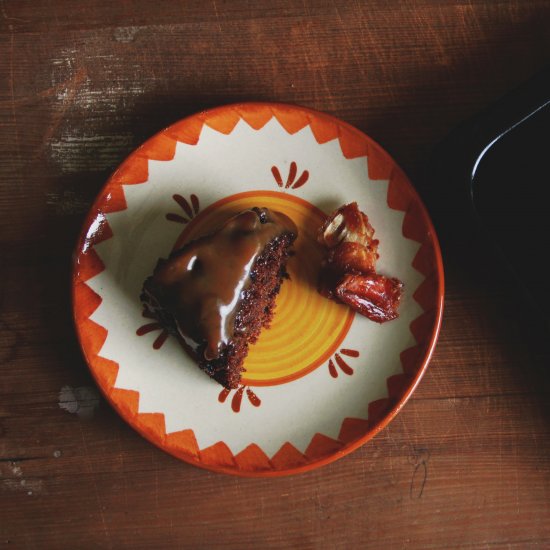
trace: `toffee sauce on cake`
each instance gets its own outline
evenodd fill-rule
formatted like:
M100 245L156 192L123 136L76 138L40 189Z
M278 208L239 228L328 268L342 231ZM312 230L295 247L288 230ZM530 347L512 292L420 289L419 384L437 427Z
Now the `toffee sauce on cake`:
M232 217L216 232L191 242L172 254L168 260L160 260L145 289L151 305L151 298L170 314L174 328L190 348L195 352L205 343L203 355L208 362L217 359L224 348L233 337L236 330L246 330L244 326L235 327L235 318L244 292L250 284L251 271L256 260L268 243L284 234L297 234L297 227L286 215L264 208L254 208L242 212Z

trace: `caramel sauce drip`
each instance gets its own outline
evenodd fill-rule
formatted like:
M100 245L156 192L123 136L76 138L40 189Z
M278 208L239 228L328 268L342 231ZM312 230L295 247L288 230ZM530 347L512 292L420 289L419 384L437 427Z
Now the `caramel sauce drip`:
M152 278L154 283L162 288L164 306L174 317L179 332L185 341L194 350L206 340L205 359L209 361L218 358L223 348L233 336L235 317L238 310L242 291L247 288L255 261L270 241L286 233L298 234L296 226L286 215L263 208L256 208L239 213L232 217L216 232L191 242L175 253L166 261L160 261Z

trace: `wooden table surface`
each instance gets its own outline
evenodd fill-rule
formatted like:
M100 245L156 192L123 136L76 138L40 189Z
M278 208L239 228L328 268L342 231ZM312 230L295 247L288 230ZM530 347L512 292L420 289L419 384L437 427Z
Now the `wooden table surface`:
M298 103L334 114L371 135L392 153L430 204L432 190L424 178L431 149L455 126L540 69L550 58L550 5L547 0L373 1L298 2L98 0L1 0L0 11L0 545L27 548L157 548L164 547L213 548L345 548L550 547L550 403L547 342L526 339L509 298L516 290L499 275L499 267L486 261L483 251L458 247L443 239L447 284L445 316L439 343L429 369L414 395L394 421L367 445L341 460L310 473L278 479L243 479L207 472L181 462L153 447L123 422L99 396L76 343L69 302L71 252L84 215L108 175L135 146L166 125L201 109L235 101L262 100Z

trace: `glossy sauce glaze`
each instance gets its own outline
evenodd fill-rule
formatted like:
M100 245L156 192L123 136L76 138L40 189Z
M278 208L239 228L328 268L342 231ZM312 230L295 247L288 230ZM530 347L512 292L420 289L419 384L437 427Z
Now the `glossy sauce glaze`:
M172 254L168 260L160 260L152 277L145 283L144 290L150 305L158 304L159 309L170 315L176 323L174 327L192 350L196 350L202 342L206 342L204 357L208 361L218 358L223 348L234 335L235 317L238 310L242 293L250 283L250 274L255 261L269 242L284 234L297 234L297 227L286 215L263 208L255 208L240 213L232 217L216 232L191 242Z

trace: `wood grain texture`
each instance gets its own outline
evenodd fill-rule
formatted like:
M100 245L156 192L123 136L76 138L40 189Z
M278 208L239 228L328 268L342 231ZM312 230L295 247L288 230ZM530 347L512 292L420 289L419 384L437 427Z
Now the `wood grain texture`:
M433 191L423 177L432 147L460 122L530 76L550 60L550 6L546 0L303 2L194 1L98 0L82 2L0 1L0 506L0 544L24 548L92 547L113 548L189 547L394 548L541 548L550 546L550 402L547 342L530 339L510 305L510 284L478 246L444 241L447 282L446 312L440 341L431 365L414 396L388 428L354 454L317 471L284 479L248 480L217 475L183 464L153 447L125 425L97 394L79 351L72 326L68 291L72 248L87 208L110 172L139 143L173 121L204 108L235 101L262 100L292 102L327 111L357 126L385 146L413 179L421 194L429 200Z

